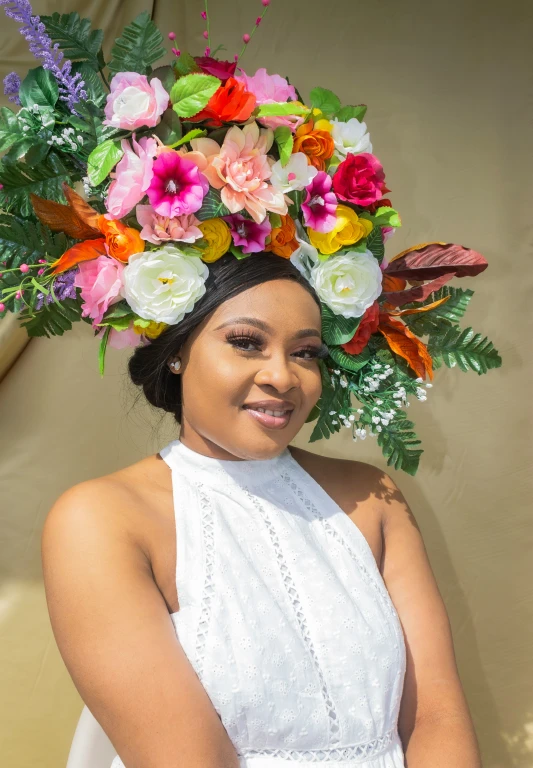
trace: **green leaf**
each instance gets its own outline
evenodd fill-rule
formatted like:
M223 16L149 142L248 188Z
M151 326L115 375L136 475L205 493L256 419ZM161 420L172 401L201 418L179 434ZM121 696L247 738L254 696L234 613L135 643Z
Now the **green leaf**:
M120 331L128 328L132 320L136 317L127 303L122 301L113 304L103 317L99 324L101 326L110 326ZM148 325L150 321L146 321L146 325Z
M25 134L20 125L17 116L12 110L7 107L2 107L0 110L0 152L3 152L17 142L25 138Z
M273 133L279 149L281 166L285 166L288 162L292 154L294 140L292 132L288 126L278 126Z
M156 25L151 19L148 12L144 11L129 25L125 27L120 38L116 40L111 52L112 58L108 66L110 71L114 75L119 72L136 72L147 75L151 73L151 65L166 54L166 50L162 47L163 37Z
M173 86L176 81L175 71L171 65L165 65L153 70L149 78L150 82L155 78L159 79L164 89L165 89L169 94Z
M320 413L320 409L317 404L315 404L308 415L304 423L308 423L313 421L319 417Z
M298 104L293 101L288 102L278 102L268 103L260 105L256 113L258 117L264 117L290 115L306 115L311 111L308 107Z
M395 418L377 434L377 442L380 447L388 465L414 476L417 471L423 450L415 447L421 444L413 429L414 425L412 421L408 420L400 410Z
M357 372L369 362L371 355L368 346L363 349L362 352L357 355L352 355L345 352L340 346L328 345L331 357L334 361L338 365L348 371Z
M310 93L310 98L311 106L320 110L327 117L331 116L337 112L341 107L340 100L331 90L319 87L314 87Z
M199 211L195 212L195 216L201 221L231 215L229 209L222 203L221 198L220 191L213 188L210 188L203 200L202 205Z
M428 343L428 352L439 364L443 362L449 369L458 366L464 373L472 369L480 375L486 373L489 369L501 367L502 359L490 340L479 333L475 334L472 328L461 329L451 325L442 333L436 336L430 336Z
M105 362L105 356L107 345L108 339L112 329L111 326L108 326L105 331L101 339L100 343L98 356L99 362L99 371L102 378L104 376Z
M384 257L385 251L383 235L380 227L374 227L366 239L366 247L373 255L380 264Z
M22 83L19 92L19 96L21 103L24 107L31 108L35 104L54 107L57 102L59 94L58 84L51 72L42 67L38 67L30 70Z
M170 96L173 108L178 115L183 118L194 116L206 106L210 99L220 86L222 82L214 76L203 74L190 74L182 77L174 84Z
M229 252L231 252L237 259L241 260L251 255L252 254L247 254L243 253L242 249L239 248L232 243L229 248Z
M376 226L382 226L401 227L401 220L397 211L393 208L389 206L381 206L376 210L375 214L369 214L366 212L360 213L360 218L364 218L369 220Z
M348 389L340 386L335 387L331 386L331 381L323 360L319 361L321 371L322 381L322 391L321 396L315 406L319 411L317 421L309 439L309 443L321 439L328 439L332 434L340 431L341 425L339 418L335 415L330 415L329 412L344 413L350 408L350 393ZM338 422L333 425L333 421Z
M89 179L92 185L96 186L102 182L122 157L124 153L121 147L116 144L113 140L109 139L94 149L89 156L88 161L88 168L87 170Z
M83 152L89 157L92 150L105 141L111 136L116 134L116 129L102 124L103 110L88 99L87 101L76 103L76 110L80 116L75 115L69 116L69 123L78 131L86 136Z
M444 304L420 314L404 315L402 318L412 332L421 337L432 334L441 335L445 332L450 324L457 324L464 314L474 293L472 289L463 289L445 285L421 302L415 302L404 305L404 309L418 308L430 304L447 296L451 297Z
M172 65L178 76L181 77L189 74L202 72L201 68L196 63L192 55L187 52L182 50L179 57L174 60Z
M29 194L33 193L41 197L59 202L66 202L63 194L62 183L71 181L71 175L57 154L50 152L45 161L34 167L11 161L4 157L0 163L0 183L3 187L0 191L0 208L5 212L16 211L18 215L28 218L34 216Z
M361 317L355 318L347 318L343 316L335 315L327 305L322 302L322 336L326 344L338 345L346 343L352 339L361 321Z
M202 137L207 135L207 130L203 129L192 129L180 139L171 146L174 148L176 148L190 141L195 138Z
M82 307L78 299L69 299L62 300L59 304L53 302L49 304L44 303L42 309L35 312L30 311L27 307L20 312L20 326L25 328L29 337L56 336L62 336L66 331L71 330L73 323L81 320Z
M182 124L179 117L174 110L170 108L163 112L160 123L153 129L153 133L166 145L171 145L178 141L182 135Z
M73 64L72 70L73 74L80 73L81 77L84 82L84 89L87 94L87 98L91 100L99 107L103 106L107 97L107 92L100 76L87 62L78 62ZM76 106L76 111L79 112L79 102ZM102 112L102 120L104 116Z
M346 122L351 119L355 118L361 122L362 122L365 115L367 109L367 105L358 105L354 106L348 105L339 109L334 116L338 121L342 122Z
M51 16L41 16L41 22L45 24L46 30L53 42L58 44L67 59L86 62L95 71L99 70L98 56L104 37L103 30L91 30L91 20L87 18L81 18L77 12L61 14L55 11Z

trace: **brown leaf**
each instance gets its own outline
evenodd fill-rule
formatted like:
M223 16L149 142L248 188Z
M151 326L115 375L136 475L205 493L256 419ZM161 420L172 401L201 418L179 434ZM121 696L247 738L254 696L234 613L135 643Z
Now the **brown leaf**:
M403 290L406 286L406 280L390 276L384 273L382 277L382 290L385 292L395 292Z
M77 193L64 182L62 183L63 191L68 203L82 221L98 233L100 233L99 221L101 215L93 208Z
M105 238L89 239L84 242L76 244L69 249L57 260L51 264L52 270L52 274L59 274L71 268L80 262L95 259L102 255L106 255Z
M386 301L382 306L388 310L388 314L394 316L399 316L422 313L428 311L437 307L448 301L450 299L450 295L448 295L427 305L418 308L414 308L401 310L396 310L388 307Z
M453 278L453 274L449 273L441 276L423 285L400 291L386 292L382 294L385 298L386 302L391 306L401 306L407 303L424 301L429 295L439 289Z
M478 252L460 245L451 243L434 242L421 244L412 247L394 257L383 271L391 276L413 280L431 280L446 274L458 277L475 276L485 270L488 264L484 257Z
M101 236L99 230L92 227L85 223L71 207L43 198L31 193L30 196L34 211L39 220L53 231L58 232L63 232L74 239L83 240Z
M377 330L382 333L386 339L392 351L404 358L419 377L425 379L427 375L431 381L433 377L432 359L425 344L410 331L405 324L387 314L382 313L380 316L380 322Z

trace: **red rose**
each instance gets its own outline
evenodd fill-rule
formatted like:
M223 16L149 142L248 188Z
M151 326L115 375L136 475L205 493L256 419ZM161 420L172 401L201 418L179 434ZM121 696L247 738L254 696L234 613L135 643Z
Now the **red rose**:
M347 353L356 355L360 353L367 345L371 335L376 332L379 324L379 305L376 300L365 312L357 329L353 337L349 342L340 345Z
M236 67L236 62L223 61L207 56L202 57L193 57L196 63L204 73L212 75L218 78L223 82L234 75Z
M374 215L379 207L385 206L392 207L392 204L389 198L382 198L367 207L367 211L372 215ZM381 191L390 191L385 189L384 189Z
M247 91L245 85L233 77L229 77L224 84L213 95L204 109L192 117L186 118L192 122L206 120L209 127L220 127L225 123L232 121L241 122L248 120L256 105L256 96Z
M361 206L368 206L382 198L383 192L386 191L383 167L375 156L369 153L362 153L356 154L348 153L346 158L338 167L333 177L333 188L338 198L345 201Z

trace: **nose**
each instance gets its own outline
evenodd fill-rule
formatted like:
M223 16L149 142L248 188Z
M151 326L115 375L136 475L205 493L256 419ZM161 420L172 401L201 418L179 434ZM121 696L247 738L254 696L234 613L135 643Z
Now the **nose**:
M273 354L270 359L257 373L255 379L255 383L261 386L270 385L279 392L285 392L295 387L300 387L300 380L296 368L296 364L288 359L283 351L278 354Z

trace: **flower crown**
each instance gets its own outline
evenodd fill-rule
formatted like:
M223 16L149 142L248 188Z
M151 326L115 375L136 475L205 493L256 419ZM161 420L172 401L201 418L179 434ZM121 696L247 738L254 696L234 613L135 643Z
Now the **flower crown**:
M61 335L81 319L91 324L99 341L99 363L102 376L106 349L149 344L170 325L178 324L204 294L210 264L230 252L236 259L259 258L265 251L290 260L315 289L322 305L323 339L329 348L328 357L319 359L323 387L321 397L307 421L316 421L309 442L349 427L355 440L375 435L388 464L415 475L422 450L405 411L411 395L422 401L440 364L483 373L502 364L490 340L458 325L474 291L448 286L451 277L475 276L488 266L481 254L456 244L433 242L416 245L392 257L385 256L385 244L402 222L387 196L384 169L375 155L365 121L366 105L344 105L331 90L316 86L305 101L288 79L261 69L250 76L239 63L271 0L261 0L263 10L233 61L219 60L211 49L207 2L203 13L207 46L202 57L172 48L173 65L152 68L165 53L162 35L146 12L139 15L116 40L108 63L101 50L103 34L76 13L35 17L28 0L0 0L7 15L18 23L41 65L29 71L22 82L15 72L4 78L5 92L21 109L0 111L0 258L1 315L7 310L18 314L29 336Z

